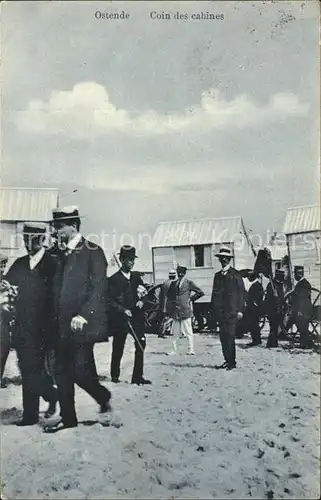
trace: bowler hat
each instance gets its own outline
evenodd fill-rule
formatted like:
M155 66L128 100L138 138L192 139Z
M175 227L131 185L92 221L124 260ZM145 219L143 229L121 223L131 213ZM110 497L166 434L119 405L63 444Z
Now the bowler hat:
M26 235L40 235L45 234L47 230L47 226L45 223L35 222L25 222L23 226L23 234Z
M276 269L275 271L275 275L279 275L282 276L280 275L284 276L285 275L285 271L282 269Z
M72 206L68 206L60 208L57 208L53 210L53 218L52 222L67 220L74 219L80 219L82 216L79 215L79 210L77 206L73 205Z
M297 266L294 266L294 271L304 271L304 266L299 265L295 265Z
M233 256L232 251L229 247L223 246L219 249L219 252L214 255L217 257L224 256L232 258Z
M136 254L136 249L134 246L128 245L124 245L120 248L119 257L120 259L125 258L127 258L134 259L139 257Z

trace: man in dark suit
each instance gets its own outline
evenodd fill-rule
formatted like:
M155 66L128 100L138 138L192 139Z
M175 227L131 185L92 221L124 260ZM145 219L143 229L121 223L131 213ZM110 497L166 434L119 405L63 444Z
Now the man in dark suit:
M211 305L215 316L218 320L222 350L225 362L215 368L225 368L230 371L236 367L235 334L237 322L242 319L243 315L245 290L243 280L238 271L231 267L232 253L231 249L227 247L221 247L219 251L216 255L221 263L222 270L216 273L214 277L213 288L211 300Z
M252 283L248 291L246 307L244 313L244 318L246 326L247 331L251 333L252 340L247 347L253 347L261 344L261 333L259 323L262 312L262 308L264 292L262 284L259 280L259 276L252 270L248 275L248 280Z
M73 206L53 210L53 224L57 241L57 264L53 286L54 317L57 337L55 348L56 365L55 370L55 375L58 387L58 394L61 410L60 414L62 420L55 425L46 428L44 432L56 432L67 428L76 427L78 423L75 410L74 395L74 387L75 383L89 394L99 404L101 413L109 411L111 394L107 389L99 383L96 370L93 349L96 342L108 341L106 303L106 275L107 263L103 250L97 245L84 238L80 233L80 219L78 207Z
M275 272L275 276L272 283L269 282L266 289L266 296L264 302L264 309L269 320L270 330L266 346L268 348L273 348L278 347L278 338L283 324L284 316L284 309L285 299L284 286L285 272L281 269L277 269Z
M108 299L110 319L109 325L113 335L113 343L111 365L111 378L113 383L118 383L120 374L120 365L128 333L131 333L135 341L135 357L131 383L139 385L151 384L151 381L144 378L143 374L144 362L144 353L146 345L146 339L144 333L144 314L143 309L144 305L143 298L145 288L140 273L132 270L135 264L136 254L136 250L133 246L125 245L120 248L119 258L121 265L121 269L108 279Z
M178 264L177 269L177 280L173 281L168 289L167 293L166 312L172 319L173 350L168 354L176 354L178 339L182 336L187 338L188 342L188 350L187 354L191 355L195 355L194 344L194 335L192 325L192 318L193 314L192 305L195 301L204 296L204 293L193 281L186 278L187 267Z
M309 323L311 316L312 309L311 294L312 289L310 283L304 278L304 266L294 266L294 275L296 282L295 287L285 295L285 298L291 297L292 316L300 335L300 347L304 349L311 347L311 343L309 337Z
M38 223L25 223L23 231L24 242L28 254L16 260L8 271L5 277L10 284L18 287L18 294L14 306L14 326L12 330L12 345L16 350L22 378L23 406L23 418L17 425L22 426L35 425L39 420L39 397L42 396L49 404L46 417L55 413L57 398L57 391L54 387L52 378L46 373L44 365L45 351L50 349L52 340L51 319L52 306L51 299L51 292L54 269L54 262L41 244L46 231L46 225Z

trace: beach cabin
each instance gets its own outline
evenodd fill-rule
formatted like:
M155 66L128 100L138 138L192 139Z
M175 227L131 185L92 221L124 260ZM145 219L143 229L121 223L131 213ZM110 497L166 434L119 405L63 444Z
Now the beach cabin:
M23 244L22 231L23 223L28 221L45 222L52 218L52 210L58 206L58 193L57 189L27 188L0 187L0 252L2 256L2 261L5 259L12 262L17 257L26 253Z
M157 228L152 241L152 258L154 283L161 283L167 279L169 270L179 264L186 266L188 270L187 276L192 280L206 293L197 303L209 303L211 295L214 275L220 268L220 264L215 255L222 244L232 248L234 254L233 265L236 269L253 268L255 260L255 253L241 217L236 217L214 218L195 220L160 222Z
M292 273L295 265L300 265L304 266L305 276L314 288L319 289L321 288L320 280L321 264L320 238L321 234L320 206L319 205L308 206L289 208L286 214L283 231L286 235L286 240L292 271Z

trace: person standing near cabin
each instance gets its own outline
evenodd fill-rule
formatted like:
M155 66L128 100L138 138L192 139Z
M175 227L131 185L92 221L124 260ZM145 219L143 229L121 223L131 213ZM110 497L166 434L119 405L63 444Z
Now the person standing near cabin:
M113 337L111 365L111 378L113 383L119 383L120 370L120 366L128 333L133 336L135 343L135 354L134 365L131 382L133 384L140 385L151 384L151 381L144 378L143 374L144 368L144 353L146 346L146 338L144 332L144 313L143 311L144 303L142 299L146 290L140 273L133 270L137 256L135 247L128 245L123 245L120 250L119 257L121 264L121 268L108 279L109 324Z
M173 282L177 279L177 274L175 269L170 270L168 275L168 279L162 283L160 290L159 301L158 322L158 326L159 330L158 335L159 338L165 338L164 325L164 320L166 316L167 312L167 297L168 291Z
M236 368L236 361L235 338L237 322L242 319L243 315L245 294L245 289L243 280L239 272L231 266L231 261L233 257L231 249L227 247L221 247L217 255L223 269L215 274L214 278L211 302L211 306L215 315L218 319L220 340L224 359L224 364L215 367L218 369L223 368L230 370Z
M264 302L264 309L267 315L270 327L270 330L266 346L268 348L273 348L278 347L278 343L279 331L283 324L284 316L284 306L285 302L284 285L285 272L281 269L277 269L275 272L275 276L272 283L269 282L266 289L266 296Z
M309 320L310 322L312 308L311 295L312 288L309 282L304 277L304 266L294 266L294 275L296 282L295 287L285 295L285 299L291 296L292 316L300 335L300 348L305 349L309 348L311 345L309 338Z
M50 417L55 413L57 400L57 391L53 384L53 379L45 372L45 352L52 347L52 282L54 271L54 261L42 245L42 240L46 232L46 224L30 223L24 223L23 232L24 243L28 254L19 258L12 264L5 277L10 284L17 287L17 296L14 303L14 325L12 331L12 346L16 349L19 367L21 372L22 382L23 408L23 418L15 425L22 426L29 426L37 424L39 419L39 399L41 395L49 404L45 417Z
M173 350L168 354L176 354L178 340L181 335L188 338L188 350L187 354L191 355L195 355L194 344L194 335L192 325L192 315L193 317L192 305L195 301L204 296L204 292L191 280L186 278L187 267L178 264L177 269L177 280L173 281L167 291L167 313L172 319Z
M262 308L264 292L263 287L259 279L258 274L251 270L248 275L248 280L252 283L248 291L246 309L245 307L244 316L245 322L247 326L247 330L250 332L252 339L251 343L249 343L247 347L253 347L261 344L261 334L260 327L259 323L262 312Z
M64 429L76 427L78 423L75 407L75 383L89 394L99 405L100 413L105 413L111 410L110 404L111 394L108 389L99 383L97 375L94 357L94 343L108 341L106 305L106 278L107 262L102 248L84 238L80 232L80 217L78 207L71 206L53 210L53 225L58 243L57 258L57 264L53 282L54 315L56 339L55 348L55 356L56 360L55 373L59 397L61 421L54 425L45 428L45 432L54 433Z

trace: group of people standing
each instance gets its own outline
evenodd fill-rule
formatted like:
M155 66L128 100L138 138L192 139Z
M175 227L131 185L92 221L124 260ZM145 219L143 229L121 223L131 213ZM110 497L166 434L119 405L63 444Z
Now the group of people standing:
M123 245L119 253L120 270L107 279L107 262L102 248L83 237L80 232L81 218L77 206L54 209L51 223L55 244L48 248L43 245L47 229L44 223L24 223L23 235L27 255L17 259L4 276L9 286L17 288L13 306L8 307L8 294L1 292L1 378L10 347L15 347L22 378L23 417L16 425L23 426L35 425L39 420L39 398L49 402L45 417L54 416L59 401L61 419L56 424L45 426L44 431L50 433L78 426L78 421L75 409L75 383L84 390L97 402L100 413L111 412L111 392L100 383L95 363L94 352L95 343L108 341L113 336L110 373L112 383L120 383L120 366L128 333L134 338L135 356L131 382L139 386L153 383L144 377L144 354L146 345L144 308L147 292L140 273L133 270L137 256L134 246ZM221 263L221 270L214 275L211 308L218 323L224 363L215 368L236 369L235 336L240 325L252 333L252 347L261 343L259 322L262 311L262 303L265 303L270 324L268 347L276 347L284 298L281 271L277 271L273 282L269 283L264 301L262 284L254 272L248 276L251 284L246 301L244 284L241 274L231 266L233 256L230 248L222 247L216 255ZM177 353L178 342L181 337L188 339L188 355L195 355L194 337L192 325L193 303L205 294L187 275L187 268L179 264L161 290L160 305L162 312L172 318L172 354ZM297 284L290 294L293 306L293 320L300 330L301 346L307 346L309 309L311 304L311 285L304 279L302 268L296 267L295 272ZM11 345L7 334L11 328Z
M23 417L16 425L23 426L35 425L39 420L39 397L48 402L46 417L54 415L59 401L61 419L57 424L45 426L44 431L50 433L78 426L78 421L75 409L75 384L82 388L98 403L99 411L105 413L111 410L111 392L100 383L95 364L94 351L95 343L108 341L109 336L113 335L113 350L111 364L111 378L116 384L119 380L120 364L128 331L134 336L136 349L132 383L139 385L152 383L143 377L143 361L145 345L143 309L142 299L145 290L140 274L132 270L136 256L134 247L122 246L119 257L122 269L107 280L107 262L102 248L83 237L80 232L81 218L77 206L54 209L51 223L56 244L46 250L44 244L47 227L44 223L25 223L23 230L24 242L27 254L14 262L4 277L7 283L18 290L13 307L6 303L6 293L1 293L1 377L3 373L10 346L16 350L22 381L23 403ZM11 328L11 340L7 334Z

